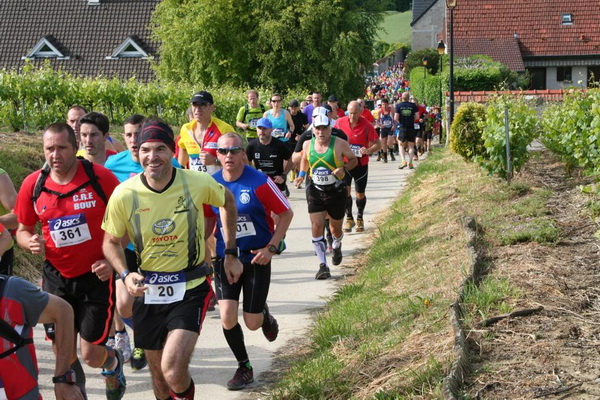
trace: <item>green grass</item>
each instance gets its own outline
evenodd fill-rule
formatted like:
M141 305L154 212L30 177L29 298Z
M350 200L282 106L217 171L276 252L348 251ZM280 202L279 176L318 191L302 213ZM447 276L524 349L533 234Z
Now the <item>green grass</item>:
M405 43L410 45L412 42L412 29L410 25L412 18L412 10L401 13L392 11L387 12L383 22L380 27L378 35L379 40L389 43L397 43L395 42Z

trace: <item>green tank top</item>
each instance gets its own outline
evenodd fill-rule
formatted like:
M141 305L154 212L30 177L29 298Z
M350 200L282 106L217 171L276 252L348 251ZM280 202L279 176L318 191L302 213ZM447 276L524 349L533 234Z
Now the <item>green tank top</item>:
M310 177L315 185L322 186L333 185L338 180L332 172L336 169L344 165L343 160L338 160L334 152L336 136L332 136L328 149L322 154L316 152L314 146L316 138L312 138L310 143L308 159L310 168Z

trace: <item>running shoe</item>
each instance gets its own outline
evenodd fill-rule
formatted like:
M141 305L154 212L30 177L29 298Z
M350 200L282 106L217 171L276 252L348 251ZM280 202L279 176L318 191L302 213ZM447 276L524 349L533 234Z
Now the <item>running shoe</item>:
M341 242L340 245L338 248L333 248L332 263L332 264L336 266L340 264L341 263L343 258L341 246Z
M343 230L345 232L351 232L353 227L355 226L355 222L353 218L346 218L345 224Z
M378 156L376 161L381 161L381 151L380 153L379 151Z
M137 347L133 349L132 355L130 361L131 367L133 371L144 369L147 365L147 359L146 359L144 350Z
M131 356L131 352L130 339L126 331L122 333L118 332L115 333L115 349L121 352L125 363L129 362Z
M413 163L409 163L409 169L414 169L414 167Z
M104 378L106 387L105 392L107 400L121 400L126 390L126 380L123 371L123 363L124 363L122 354L117 350L115 350L115 354L117 359L117 367L113 370L103 370L101 373Z
M355 232L364 232L364 222L362 218L357 218L356 223L356 227Z
M396 159L393 152L391 151L389 152L390 160L391 161L396 161Z
M327 279L331 277L330 271L327 265L322 263L322 264L319 265L319 269L315 277L315 279L319 280L323 280Z
M264 320L262 326L262 330L264 335L270 343L271 342L275 341L278 335L279 329L278 323L276 319L270 314L269 309L267 304L265 303L263 312Z
M403 161L398 168L398 169L402 169L407 167L407 162L405 161Z
M418 154L415 154L413 158L415 160L413 161L418 161L419 159Z
M384 154L383 157L383 161L384 163L388 163L388 161L387 154Z
M254 382L253 375L253 370L244 366L238 368L235 373L232 379L228 381L227 386L228 390L240 390L244 388L248 384Z

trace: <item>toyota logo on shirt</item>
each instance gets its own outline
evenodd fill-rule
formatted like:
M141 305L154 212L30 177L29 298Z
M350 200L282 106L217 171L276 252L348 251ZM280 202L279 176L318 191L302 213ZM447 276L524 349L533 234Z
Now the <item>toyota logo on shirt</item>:
M174 231L175 227L175 223L173 220L169 219L162 219L160 220L155 222L152 226L152 230L154 234L161 236L166 235Z

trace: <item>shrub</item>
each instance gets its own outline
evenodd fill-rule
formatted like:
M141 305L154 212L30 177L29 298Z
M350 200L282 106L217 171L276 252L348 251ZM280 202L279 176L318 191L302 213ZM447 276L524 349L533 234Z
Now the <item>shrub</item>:
M527 77L519 75L509 69L503 64L499 62L493 61L490 57L482 55L475 55L470 57L457 59L454 71L454 89L457 91L477 91L507 89L525 89L528 85Z
M467 102L462 104L457 111L451 127L450 145L450 149L467 161L473 161L475 157L485 155L485 149L482 137L482 129L485 118L485 109L483 105L471 102Z
M476 159L490 174L494 174L506 179L508 172L506 150L505 109L509 110L508 114L510 149L511 162L513 171L518 172L528 159L530 154L526 148L539 136L537 127L538 121L536 110L523 99L507 96L498 96L487 103L485 123L482 132L482 137L485 148L485 155L478 155Z

